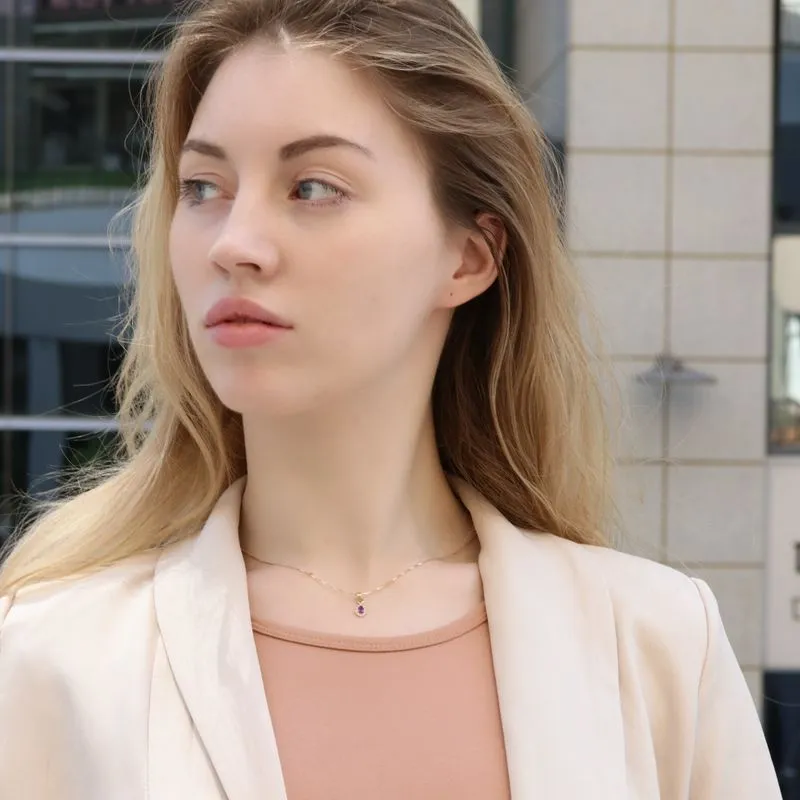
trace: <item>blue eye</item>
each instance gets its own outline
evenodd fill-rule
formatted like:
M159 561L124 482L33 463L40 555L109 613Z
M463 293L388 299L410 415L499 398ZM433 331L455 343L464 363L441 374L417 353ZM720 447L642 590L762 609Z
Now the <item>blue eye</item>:
M297 182L295 189L295 196L300 200L314 204L321 203L328 201L339 201L345 197L344 192L332 185L324 181L316 179L305 179Z
M191 205L196 205L215 198L213 192L220 192L219 187L208 181L190 179L190 180L180 180L180 197L187 200Z

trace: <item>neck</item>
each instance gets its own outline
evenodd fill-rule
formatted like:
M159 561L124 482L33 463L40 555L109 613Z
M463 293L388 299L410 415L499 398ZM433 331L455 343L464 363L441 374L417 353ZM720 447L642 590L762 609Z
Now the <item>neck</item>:
M439 461L430 408L412 408L395 394L388 391L382 402L347 403L340 407L328 406L323 413L269 422L244 419L248 474L242 509L241 536L243 549L258 560L313 570L344 586L367 586L419 560L448 555L470 538L471 524L467 514L453 493Z

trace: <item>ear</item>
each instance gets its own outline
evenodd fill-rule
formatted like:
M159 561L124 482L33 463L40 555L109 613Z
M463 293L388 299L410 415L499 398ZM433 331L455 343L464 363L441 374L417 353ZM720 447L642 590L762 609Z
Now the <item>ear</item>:
M505 226L501 219L495 215L486 212L476 215L477 231L462 229L460 244L461 259L458 268L447 283L444 307L454 308L464 304L486 291L497 279L499 267L505 255L507 244L507 234Z

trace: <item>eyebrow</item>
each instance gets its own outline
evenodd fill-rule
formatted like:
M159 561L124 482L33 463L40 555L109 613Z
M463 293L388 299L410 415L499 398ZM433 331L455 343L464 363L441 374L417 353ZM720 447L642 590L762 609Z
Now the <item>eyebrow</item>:
M280 161L290 161L315 150L339 148L345 148L354 150L370 158L374 158L372 151L360 144L339 136L326 134L319 134L293 141L282 146L279 151ZM229 160L225 150L217 144L201 139L187 139L181 148L182 153L194 152L218 160L225 161Z

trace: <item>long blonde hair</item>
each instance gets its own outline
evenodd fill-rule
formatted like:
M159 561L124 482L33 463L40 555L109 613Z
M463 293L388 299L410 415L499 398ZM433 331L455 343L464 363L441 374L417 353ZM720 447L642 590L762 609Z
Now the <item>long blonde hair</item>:
M428 157L437 202L445 218L474 227L477 212L489 212L502 220L508 237L496 283L488 292L457 311L441 359L432 398L440 456L445 469L476 488L514 524L586 543L601 544L609 506L609 447L594 360L581 334L581 296L561 240L550 150L544 137L475 30L449 0L214 0L198 3L182 21L152 83L152 150L147 178L135 207L132 248L133 276L127 351L118 385L122 446L116 466L82 477L77 490L36 518L10 551L0 572L0 596L27 584L81 574L195 534L224 489L245 471L241 420L221 404L206 381L192 349L168 262L167 238L176 201L178 155L200 99L219 64L237 48L254 39L319 48L374 77L391 108L414 133Z

